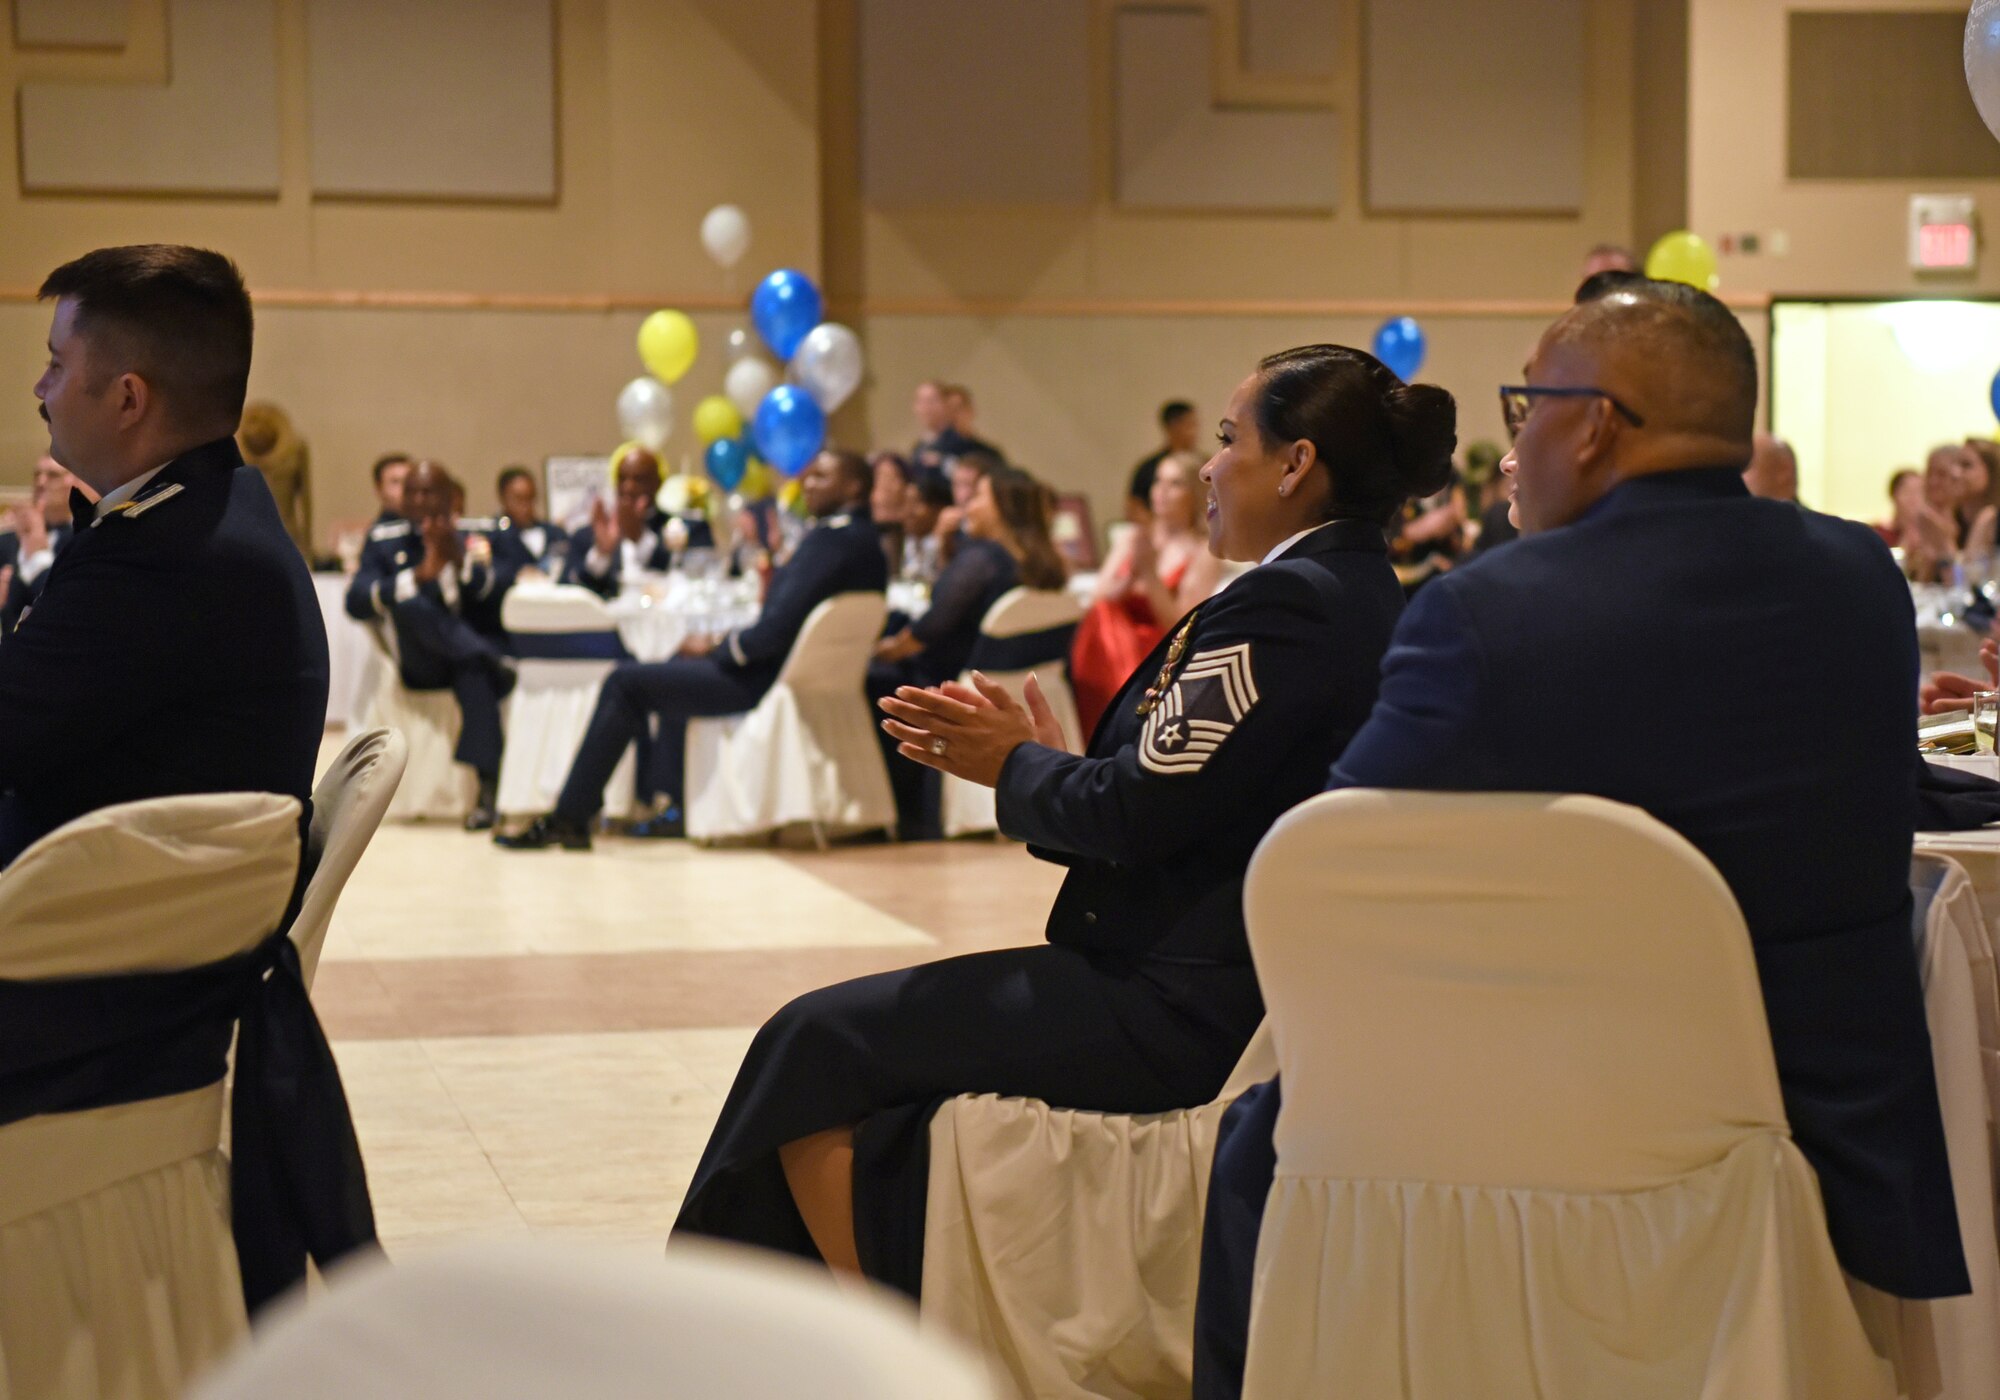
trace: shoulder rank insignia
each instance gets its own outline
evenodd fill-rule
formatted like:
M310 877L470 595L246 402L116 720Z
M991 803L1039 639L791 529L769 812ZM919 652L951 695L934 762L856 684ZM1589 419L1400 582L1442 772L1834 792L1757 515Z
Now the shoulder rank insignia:
M410 534L412 527L408 520L394 520L375 525L369 532L368 538L373 541L401 538Z
M1246 642L1220 649L1196 653L1153 710L1139 742L1140 764L1151 772L1167 775L1197 773L1260 699L1252 676L1250 644Z
M181 483L173 482L141 498L121 502L96 513L91 522L91 529L99 527L108 519L121 515L131 519L136 519L160 504L181 493L184 488Z
M1143 718L1153 712L1166 692L1173 678L1173 673L1181 658L1199 610L1199 606L1191 610L1171 640L1160 671L1152 685L1148 687L1134 712Z

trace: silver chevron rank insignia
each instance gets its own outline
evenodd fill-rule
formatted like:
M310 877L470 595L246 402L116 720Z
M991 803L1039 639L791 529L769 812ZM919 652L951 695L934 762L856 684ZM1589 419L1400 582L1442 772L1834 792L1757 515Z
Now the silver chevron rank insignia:
M1249 642L1195 654L1149 716L1139 744L1139 760L1146 770L1164 775L1199 773L1209 758L1257 703L1258 696L1252 673Z

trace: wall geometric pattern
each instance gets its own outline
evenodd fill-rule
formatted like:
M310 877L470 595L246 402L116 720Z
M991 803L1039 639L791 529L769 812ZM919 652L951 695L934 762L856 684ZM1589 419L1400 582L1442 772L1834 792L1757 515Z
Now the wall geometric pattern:
M129 40L129 25L132 0L14 0L14 38L23 47L123 48Z
M170 73L165 85L70 82L24 82L19 92L21 180L24 192L124 192L275 196L280 175L278 85L274 0L168 0L167 26Z

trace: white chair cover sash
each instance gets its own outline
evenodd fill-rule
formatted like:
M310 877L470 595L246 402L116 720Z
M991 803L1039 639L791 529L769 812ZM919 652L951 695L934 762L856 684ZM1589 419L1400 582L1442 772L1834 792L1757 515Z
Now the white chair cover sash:
M401 779L407 760L407 743L397 731L377 728L356 734L328 766L314 789L312 817L303 862L307 884L289 934L298 950L303 981L310 990L338 898L381 823Z
M978 669L1018 698L1024 694L1028 677L1034 676L1063 729L1067 748L1081 753L1085 740L1067 672L1069 645L1083 609L1067 591L1014 588L995 601L981 622L981 637L968 669ZM993 789L944 774L940 790L942 830L946 838L998 829ZM1005 644L1047 633L1052 644L1044 654L1029 659ZM1027 665L998 665L994 659L1026 661ZM970 685L969 673L960 679Z
M460 716L456 697L449 691L412 691L403 685L394 657L393 637L382 623L370 627L386 661L376 669L375 682L357 722L362 729L386 728L402 734L408 747L406 773L391 802L387 815L390 820L459 820L469 811L477 795L478 776L454 757L460 729Z
M795 824L809 824L816 833L894 827L896 809L862 684L868 661L886 616L886 602L880 593L848 593L821 602L807 618L774 685L747 715L692 720L688 723L685 810L688 836L700 840L762 835Z
M1275 1134L1278 1164L1257 1253L1245 1396L1444 1397L1618 1396L1623 1400L1743 1396L1870 1400L1893 1393L1889 1368L1872 1351L1831 1250L1814 1175L1788 1136L1748 935L1726 885L1688 843L1638 811L1589 797L1343 792L1319 796L1280 819L1252 859L1244 900L1285 1089Z

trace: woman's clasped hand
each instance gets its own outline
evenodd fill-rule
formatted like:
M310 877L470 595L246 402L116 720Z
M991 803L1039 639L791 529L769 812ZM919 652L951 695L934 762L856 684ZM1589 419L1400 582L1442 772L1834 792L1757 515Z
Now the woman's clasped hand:
M899 743L899 753L915 762L984 786L996 786L1007 758L1022 743L1034 742L1058 750L1066 750L1062 727L1032 674L1025 685L1025 705L980 671L972 672L973 687L952 680L934 688L902 687L878 703L889 717L881 727Z

